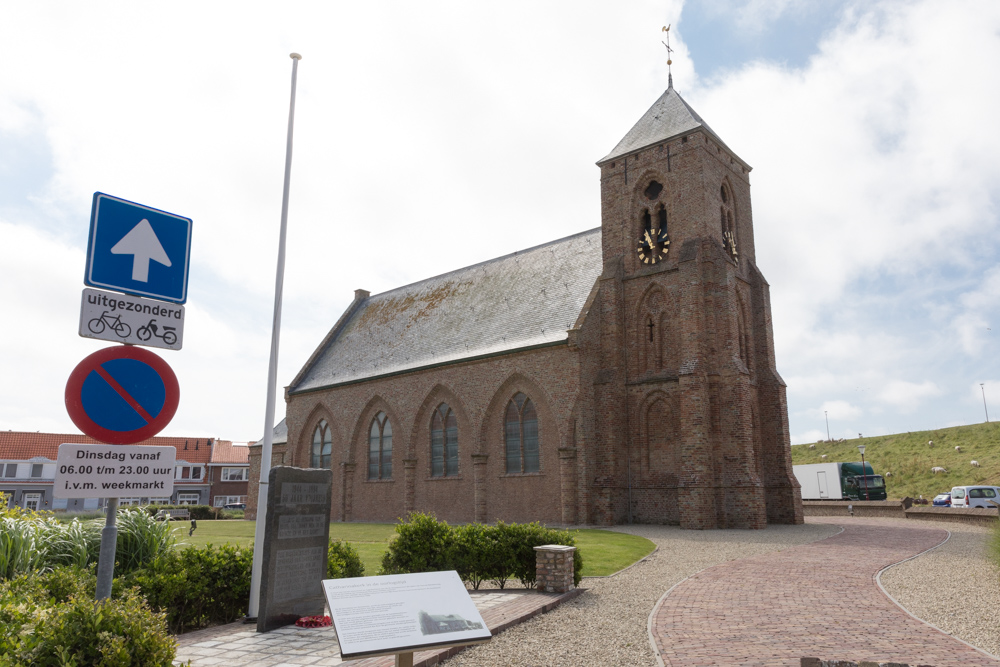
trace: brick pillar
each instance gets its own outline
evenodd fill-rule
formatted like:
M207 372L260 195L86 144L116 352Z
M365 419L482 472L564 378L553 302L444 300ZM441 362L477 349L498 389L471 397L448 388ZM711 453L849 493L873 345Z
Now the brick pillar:
M577 449L572 446L558 449L560 470L560 492L562 523L566 525L572 525L577 523L576 465Z
M487 481L486 479L488 454L472 454L474 478L474 522L487 523Z
M536 588L541 591L551 593L565 593L574 588L574 557L575 547L560 545L544 545L533 548L536 553Z
M404 469L404 514L408 515L415 511L415 477L416 473L417 459L403 459Z
M348 522L352 520L352 497L354 472L356 464L352 463L341 463L341 491L342 495L341 500L341 521Z

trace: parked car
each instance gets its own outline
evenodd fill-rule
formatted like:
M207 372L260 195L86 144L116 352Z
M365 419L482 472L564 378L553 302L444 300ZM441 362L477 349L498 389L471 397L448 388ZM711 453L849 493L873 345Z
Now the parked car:
M951 492L944 492L946 493L941 493L934 497L932 504L935 506L951 506Z
M224 509L235 510L245 510L246 506L246 503L230 503L223 506Z
M951 492L952 507L971 508L992 508L997 507L996 503L1000 502L1000 487L994 486L970 486L955 486Z

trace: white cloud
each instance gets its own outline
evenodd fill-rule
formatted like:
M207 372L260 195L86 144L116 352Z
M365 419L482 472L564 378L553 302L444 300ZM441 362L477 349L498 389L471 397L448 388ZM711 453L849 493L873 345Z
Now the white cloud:
M279 385L288 383L359 287L377 292L596 226L601 212L596 160L612 148L666 86L659 26L681 8L651 1L624 5L585 3L569 16L561 6L533 5L528 21L523 10L456 3L444 6L304 3L290 7L213 3L193 13L120 2L91 7L24 2L4 7L0 38L0 132L32 137L37 155L52 157L42 188L0 202L4 289L38 285L29 298L9 297L14 310L31 324L11 327L0 341L0 374L19 379L4 392L0 421L5 428L69 428L60 395L68 370L94 345L75 336L90 197L96 189L194 218L189 326L183 351L169 356L182 379L182 404L170 431L242 439L259 438L262 423L292 49L301 52ZM988 328L1000 302L996 203L1000 195L1000 134L990 131L1000 113L1000 91L973 62L1000 62L1000 3L941 3L857 2L802 69L750 62L713 81L697 82L681 22L674 39L674 80L680 92L732 148L752 165L756 260L770 284L777 363L786 380L793 433L826 432L816 405L833 405L862 432L935 426L978 416L964 389L981 377L1000 377ZM811 8L800 0L754 0L731 6L764 23Z
M934 382L927 380L921 383L916 383L900 380L892 380L885 385L877 395L878 400L896 407L902 412L907 413L913 412L924 400L942 395L942 391Z
M837 420L853 419L863 414L863 410L859 407L842 400L825 401L820 408L816 410L817 416L823 415L832 419Z

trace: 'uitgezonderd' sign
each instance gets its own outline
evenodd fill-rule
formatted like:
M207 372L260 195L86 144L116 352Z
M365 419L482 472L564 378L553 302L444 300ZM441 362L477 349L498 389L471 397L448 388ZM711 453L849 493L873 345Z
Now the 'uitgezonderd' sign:
M53 493L55 498L89 498L141 496L167 497L172 494L177 449L169 447L129 445L77 444L61 444L58 453Z

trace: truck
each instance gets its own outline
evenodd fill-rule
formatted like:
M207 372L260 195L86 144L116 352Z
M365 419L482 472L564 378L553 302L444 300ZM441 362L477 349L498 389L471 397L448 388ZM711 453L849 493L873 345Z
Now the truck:
M885 500L887 495L883 476L875 474L871 464L859 462L837 462L829 463L794 465L793 472L801 486L802 500Z

